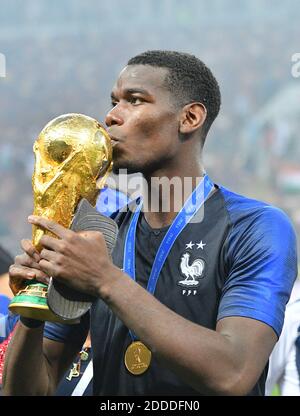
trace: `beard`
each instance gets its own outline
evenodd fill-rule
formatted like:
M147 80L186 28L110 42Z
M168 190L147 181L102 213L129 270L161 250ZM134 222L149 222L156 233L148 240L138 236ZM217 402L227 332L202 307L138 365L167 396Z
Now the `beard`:
M125 169L127 174L132 174L141 172L143 169L144 162L143 161L138 159L136 160L131 159L126 156L122 150L121 152L118 148L114 148L113 151L113 165L112 169L113 173L117 175L120 173L124 173Z
M167 164L167 160L160 158L162 159L152 161L150 160L145 161L137 160L124 160L118 159L114 160L112 170L114 174L124 173L125 169L127 174L133 174L140 173L147 177L152 176L152 173L156 172L164 168Z
M168 151L158 155L153 155L149 157L149 154L143 152L139 156L138 152L134 153L128 153L122 149L115 147L113 150L113 165L112 169L113 173L118 175L120 170L124 171L125 169L128 174L132 174L141 173L147 176L151 176L151 174L167 167L172 161L173 154Z
M132 174L141 172L142 168L138 165L132 162L128 161L114 160L112 170L113 173L117 175L122 174L124 174L124 171L126 171L126 174Z

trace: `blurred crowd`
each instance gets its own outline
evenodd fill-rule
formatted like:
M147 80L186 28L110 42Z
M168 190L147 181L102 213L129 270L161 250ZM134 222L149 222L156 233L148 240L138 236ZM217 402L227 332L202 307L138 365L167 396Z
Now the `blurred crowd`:
M185 2L165 0L159 2L148 0L141 2L114 0L110 2L89 1L88 5L78 1L50 2L32 0L25 2L14 0L2 12L0 19L0 52L5 54L7 63L6 78L0 78L0 173L1 181L0 204L0 243L14 255L19 251L19 240L32 234L25 217L32 212L31 176L33 171L32 145L39 132L49 120L63 113L80 112L103 121L110 104L110 90L115 77L131 56L146 49L173 49L190 52L204 60L212 69L220 83L223 99L222 110L207 140L206 167L213 179L237 192L273 203L282 208L291 216L296 228L300 232L300 165L300 143L297 137L300 126L300 106L293 103L300 102L300 79L293 78L291 72L291 56L299 51L300 28L297 16L298 1L290 0L285 3L267 0L248 2L213 0L209 2L192 0ZM291 87L293 91L293 102L287 92ZM244 3L244 7L238 7L236 3Z

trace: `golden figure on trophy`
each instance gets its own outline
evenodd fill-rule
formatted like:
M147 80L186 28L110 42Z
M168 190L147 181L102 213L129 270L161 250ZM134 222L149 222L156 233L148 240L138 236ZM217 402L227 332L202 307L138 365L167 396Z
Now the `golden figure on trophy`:
M103 187L112 167L112 147L109 135L99 122L92 118L81 114L66 114L58 117L48 123L41 132L34 144L35 164L32 180L34 203L34 215L40 216L51 219L67 228L71 226L74 215L80 201L84 199L94 206L100 189ZM27 285L18 292L11 302L9 308L12 312L27 317L43 320L66 322L49 308L47 301L48 286L38 281L28 281ZM40 239L46 231L33 225L32 236L32 241L37 250L41 251Z

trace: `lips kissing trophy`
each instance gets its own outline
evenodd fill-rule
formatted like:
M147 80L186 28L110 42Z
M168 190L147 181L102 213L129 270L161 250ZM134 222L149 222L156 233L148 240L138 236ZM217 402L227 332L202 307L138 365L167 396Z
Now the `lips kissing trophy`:
M90 230L100 230L103 234L110 254L115 244L117 233L117 226L114 221L97 212L94 208L99 191L103 187L112 167L112 145L109 135L97 120L81 114L66 114L58 117L49 122L41 132L34 144L35 164L32 180L34 203L34 215L45 217L75 231ZM88 310L94 300L92 296L78 292L51 278L49 286L35 280L26 281L23 287L12 300L9 307L10 311L25 317L45 321L69 323L76 323L80 317ZM41 237L46 234L56 237L52 233L33 224L32 237L33 244L39 252L42 248L40 242Z

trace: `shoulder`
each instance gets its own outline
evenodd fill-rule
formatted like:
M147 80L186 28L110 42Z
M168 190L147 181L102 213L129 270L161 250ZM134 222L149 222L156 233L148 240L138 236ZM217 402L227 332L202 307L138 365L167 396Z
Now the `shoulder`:
M223 290L219 316L239 315L256 319L266 323L272 327L279 337L283 324L285 307L290 295L297 273L297 248L295 232L287 215L281 210L266 203L241 196L221 188L227 213L230 218L230 225L223 252L226 268L226 280Z
M284 211L276 207L265 202L261 201L238 194L231 191L221 186L220 185L219 189L224 201L224 205L227 211L232 223L234 224L241 220L246 221L252 222L254 220L258 221L262 219L265 221L279 221L279 223L287 224L291 225L291 221Z
M229 220L231 230L229 237L235 239L239 239L260 242L261 245L267 244L272 246L275 251L277 245L281 246L285 243L296 247L296 235L291 221L286 213L280 209L274 206L264 202L246 197L232 192L221 186L220 191Z

